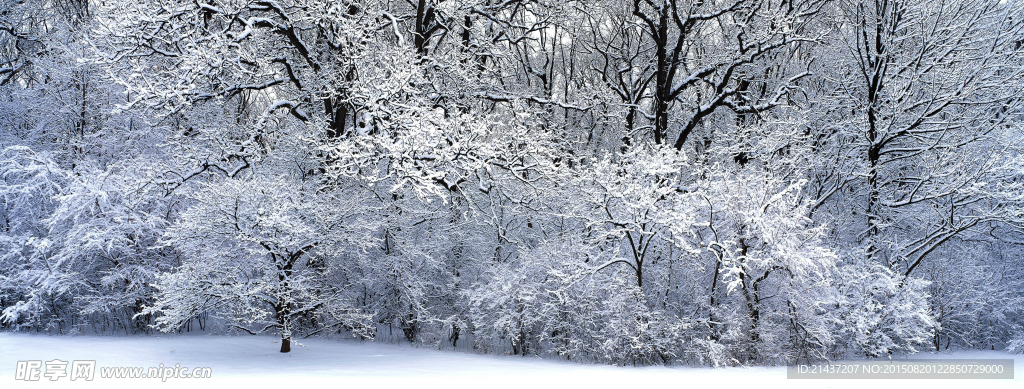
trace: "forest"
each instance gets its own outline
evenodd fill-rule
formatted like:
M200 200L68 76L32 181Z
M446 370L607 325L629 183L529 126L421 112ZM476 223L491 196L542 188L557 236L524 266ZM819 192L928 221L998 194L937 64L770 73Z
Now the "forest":
M391 333L412 344L613 365L768 365L859 357L876 358L948 349L1024 350L1024 2L1017 0L190 0L7 0L0 3L0 331L117 336L193 332L273 335L285 353L301 338L372 339Z

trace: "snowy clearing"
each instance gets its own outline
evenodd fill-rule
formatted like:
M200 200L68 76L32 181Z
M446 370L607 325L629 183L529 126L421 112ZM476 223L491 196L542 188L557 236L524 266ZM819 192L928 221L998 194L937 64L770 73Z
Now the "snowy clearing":
M995 351L970 351L951 354L920 354L915 358L1015 358L1015 380L935 380L919 381L897 380L787 380L785 367L718 368L658 367L637 368L579 364L526 357L481 355L381 343L309 339L288 354L277 353L273 337L247 336L74 337L0 333L0 388L71 387L178 387L199 388L241 384L262 387L290 387L294 385L329 384L335 387L369 384L379 387L415 386L420 387L517 387L524 388L559 387L654 387L667 388L710 387L725 383L745 385L753 384L760 388L905 388L925 384L931 389L975 386L989 388L1021 388L1024 373L1024 356ZM17 360L97 360L97 368L115 366L147 367L179 364L184 367L211 367L212 378L197 379L173 378L163 382L154 378L117 379L96 377L92 382L70 381L67 376L51 383L45 377L35 382L14 380Z

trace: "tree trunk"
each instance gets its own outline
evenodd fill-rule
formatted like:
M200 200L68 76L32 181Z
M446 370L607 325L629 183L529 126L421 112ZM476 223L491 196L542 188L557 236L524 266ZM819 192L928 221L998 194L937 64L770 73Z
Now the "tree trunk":
M290 336L287 336L282 334L282 340L280 352L282 353L286 353L290 352L291 348L290 349L291 340Z
M666 142L668 134L668 127L669 105L671 98L672 68L677 65L671 63L668 57L667 47L668 43L668 32L667 25L668 21L667 8L660 13L658 34L655 36L656 44L656 54L658 67L656 76L655 107L655 124L654 139L656 144L662 144Z

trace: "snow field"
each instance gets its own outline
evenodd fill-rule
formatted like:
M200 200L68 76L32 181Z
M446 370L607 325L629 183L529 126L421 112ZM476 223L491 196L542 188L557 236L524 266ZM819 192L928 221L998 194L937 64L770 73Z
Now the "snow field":
M347 340L305 339L288 354L278 353L276 339L262 336L147 336L143 337L51 336L16 333L0 333L0 388L265 388L307 388L313 385L335 388L409 388L502 388L707 388L730 387L775 388L909 388L926 386L930 389L955 388L1024 388L1024 356L995 351L968 351L949 354L918 354L913 358L1015 358L1015 380L787 380L785 367L711 368L679 367L620 367L584 364L527 357L481 355L422 347ZM35 382L14 380L18 360L53 360L96 360L98 373L92 382L72 381L66 376L52 383L45 377ZM160 366L212 367L212 378L172 378L164 382L157 378L100 378L98 369L102 367L154 367Z

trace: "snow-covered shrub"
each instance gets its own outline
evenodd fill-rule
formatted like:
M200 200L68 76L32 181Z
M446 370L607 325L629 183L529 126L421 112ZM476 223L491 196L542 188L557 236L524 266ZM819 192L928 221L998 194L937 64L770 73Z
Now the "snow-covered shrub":
M1014 329L1013 334L1008 343L1006 349L1008 352L1015 353L1024 353L1024 328L1018 327Z
M51 273L48 259L57 248L50 238L47 220L59 204L57 197L63 193L68 181L68 173L62 169L45 153L38 153L26 147L11 147L3 150L0 159L0 195L3 229L0 239L0 293L2 297L0 322L5 326L64 329L71 322L64 317L73 313L61 308L69 305L72 297L66 286L60 286L60 273Z
M42 156L22 148L23 156L35 156L24 161L36 161L15 169L15 160L6 160L7 185L3 186L8 204L15 205L21 196L28 196L37 206L21 205L20 209L8 211L7 216L15 228L5 244L11 273L4 284L8 288L21 285L23 296L17 296L18 303L4 312L5 320L25 326L50 329L63 333L74 322L76 330L147 332L149 317L134 317L152 298L155 272L169 270L174 253L153 248L167 223L168 201L152 184L146 165L130 161L109 165L104 171L82 160L73 171L62 170L54 164L39 164ZM34 236L25 235L24 224L34 218ZM13 247L13 242L21 242L21 248ZM29 170L36 170L35 175L25 175Z
M929 342L934 334L935 322L932 317L928 300L928 282L914 277L904 277L878 264L853 259L838 266L837 286L840 294L840 301L831 310L842 320L837 322L836 330L846 351L870 357L878 357L900 353L914 353Z
M647 300L640 288L630 281L627 274L621 274L608 284L608 298L604 305L601 317L606 324L600 329L603 340L600 351L603 360L618 365L636 365L669 364L675 362L684 344L690 329L690 322L668 315L660 310L650 308Z
M545 271L544 267L505 263L496 265L485 277L485 281L472 286L470 293L470 311L477 347L486 350L491 347L497 347L494 351L510 349L512 354L526 355L531 351L536 352L535 347L543 319L539 313L544 302L543 289Z

